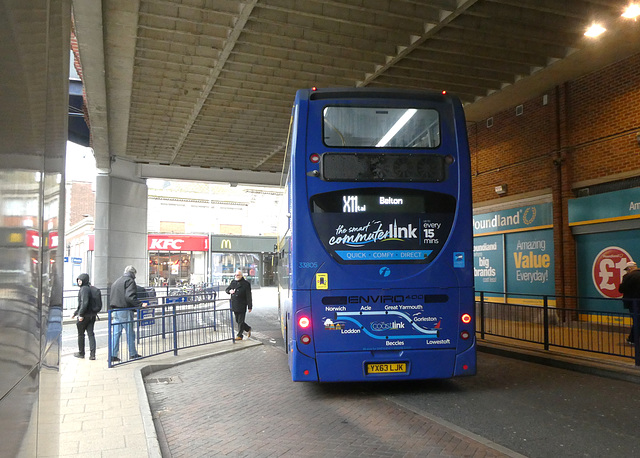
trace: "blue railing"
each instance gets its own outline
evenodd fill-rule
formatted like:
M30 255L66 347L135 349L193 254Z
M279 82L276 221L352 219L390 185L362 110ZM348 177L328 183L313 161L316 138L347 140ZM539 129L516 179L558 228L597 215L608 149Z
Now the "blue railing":
M108 355L109 367L125 363L134 359L145 358L172 351L177 356L178 350L225 341L234 341L234 322L228 299L219 304L216 300L216 293L204 295L182 295L146 298L150 305L135 309L117 309L108 311ZM135 350L129 348L126 330L130 328L135 336ZM134 312L124 321L116 319L115 312L123 310ZM119 326L124 328L114 352L115 332Z
M634 359L635 365L640 367L640 352L635 351L639 344L640 334L638 330L640 323L639 315L640 301L636 302L635 312L637 319L633 320L630 312L623 312L620 299L613 300L622 311L616 312L608 310L581 310L579 306L581 302L589 300L605 300L600 298L502 293L476 291L476 333L479 338L485 339L489 336L537 344L545 350L555 347ZM634 332L635 342L630 343L626 342L632 326L636 328Z

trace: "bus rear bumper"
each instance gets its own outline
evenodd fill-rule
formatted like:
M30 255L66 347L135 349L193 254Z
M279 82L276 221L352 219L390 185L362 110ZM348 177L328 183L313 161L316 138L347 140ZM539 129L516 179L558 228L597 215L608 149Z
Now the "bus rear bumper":
M384 352L375 352L375 355L368 351L358 352L323 352L316 355L319 382L379 381L395 380L445 379L461 375L474 375L476 370L475 355L475 347L473 346L461 354L456 354L455 349L390 351L387 356ZM371 364L389 371L376 373L371 372ZM404 372L398 372L404 362L406 364Z
M474 339L473 345L469 348L461 353L457 355L454 372L454 376L468 376L476 374L477 361L476 352L476 344Z
M316 360L299 352L289 352L290 362L290 368L293 381L305 381L318 382L318 374L316 364Z

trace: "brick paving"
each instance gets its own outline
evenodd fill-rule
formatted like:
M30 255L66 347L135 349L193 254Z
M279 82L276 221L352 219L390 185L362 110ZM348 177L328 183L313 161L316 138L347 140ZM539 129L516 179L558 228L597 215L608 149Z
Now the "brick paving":
M285 354L276 347L261 345L176 366L150 374L144 380L164 456L182 457L210 456L257 457L344 457L348 456L395 457L495 457L519 455L454 427L449 427L424 417L365 390L358 384L312 384L291 382Z

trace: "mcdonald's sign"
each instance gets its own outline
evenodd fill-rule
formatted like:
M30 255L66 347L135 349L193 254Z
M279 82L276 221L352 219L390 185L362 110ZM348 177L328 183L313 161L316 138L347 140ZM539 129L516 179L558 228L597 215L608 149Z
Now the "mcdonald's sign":
M229 251L232 247L231 240L227 239L223 239L221 242L220 248L223 249L229 249Z

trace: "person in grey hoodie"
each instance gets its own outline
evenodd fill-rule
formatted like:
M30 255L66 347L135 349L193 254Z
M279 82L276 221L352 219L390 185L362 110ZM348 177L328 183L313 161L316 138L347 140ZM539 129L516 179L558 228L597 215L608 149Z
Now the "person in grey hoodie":
M110 292L110 304L109 308L114 311L112 313L113 333L111 351L111 362L116 362L120 361L119 354L119 344L122 331L124 329L127 335L127 343L129 354L129 359L134 359L142 357L137 352L135 343L134 322L134 310L142 306L137 294L137 285L135 281L137 270L132 266L127 266L124 271L124 274L112 284Z

